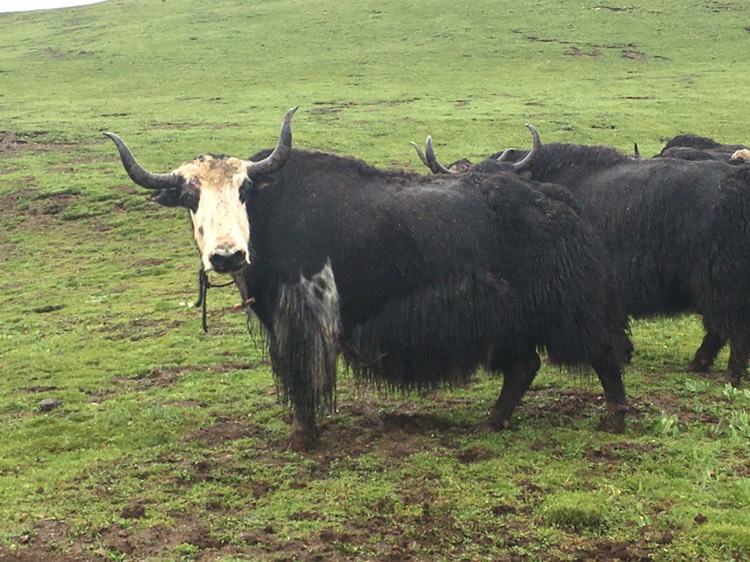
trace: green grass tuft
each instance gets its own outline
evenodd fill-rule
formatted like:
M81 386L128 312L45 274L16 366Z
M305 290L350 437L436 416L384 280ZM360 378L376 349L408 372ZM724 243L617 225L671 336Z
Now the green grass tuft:
M580 533L587 533L595 535L602 535L607 533L612 523L612 513L614 505L610 498L600 493L572 492L562 492L553 495L545 500L542 510L546 520L553 526Z

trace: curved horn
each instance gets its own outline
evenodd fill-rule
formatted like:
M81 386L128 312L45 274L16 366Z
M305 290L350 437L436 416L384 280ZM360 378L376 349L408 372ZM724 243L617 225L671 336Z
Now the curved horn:
M251 177L275 172L285 164L291 153L292 134L291 129L291 121L294 114L299 106L295 106L286 113L282 127L278 143L272 153L264 159L257 162L250 162L247 167L247 174Z
M420 159L426 167L428 167L434 174L450 174L455 173L437 161L432 144L432 140L429 134L426 139L425 148L425 152L423 153L419 146L415 143L411 143L415 148Z
M159 190L179 187L182 183L182 179L178 176L170 174L155 174L148 171L141 166L135 159L131 151L119 136L110 132L104 132L103 134L112 140L116 145L124 167L131 180L138 185L145 188Z
M641 155L639 149L639 147L637 143L634 143L634 158L637 159L641 159Z
M422 150L417 143L413 142L409 142L415 149L418 155L418 156L422 162L426 167L430 168L430 166Z
M431 168L434 173L440 173L449 174L453 172L437 161L432 144L431 136L427 136L425 148L425 153L428 163L431 164Z
M536 159L540 152L542 147L539 133L533 125L527 124L525 125L531 132L533 140L533 144L532 148L526 156L520 161L514 164L514 170L518 172L522 171L532 165L534 160Z

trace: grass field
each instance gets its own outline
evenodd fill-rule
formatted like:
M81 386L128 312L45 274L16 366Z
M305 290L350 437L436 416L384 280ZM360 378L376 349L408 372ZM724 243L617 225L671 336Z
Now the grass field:
M425 396L383 396L341 376L338 414L323 421L323 445L307 454L285 451L289 416L279 403L259 332L249 336L244 314L232 311L239 298L228 289L209 292L209 334L202 333L196 308L198 259L183 212L156 207L128 181L104 130L120 133L147 168L165 172L204 151L246 156L275 143L285 110L299 104L293 130L295 146L354 155L381 166L421 169L410 143L432 135L441 161L484 156L507 146L529 146L527 121L537 126L544 140L607 144L651 155L676 133L693 132L728 142L750 143L746 101L750 86L750 5L741 1L679 0L477 0L465 6L443 0L407 1L256 0L249 2L178 0L110 0L101 4L59 11L0 15L0 562L271 560L726 561L750 559L750 390L725 386L719 372L704 378L683 372L703 333L695 317L634 322L635 357L625 376L633 411L622 436L593 430L603 407L599 384L545 367L506 432L491 435L480 427L501 383L478 373L475 385ZM59 407L40 413L45 398L62 401Z

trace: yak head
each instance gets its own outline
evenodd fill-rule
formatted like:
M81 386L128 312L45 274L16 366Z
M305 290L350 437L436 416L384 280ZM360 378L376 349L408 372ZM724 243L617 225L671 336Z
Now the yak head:
M256 162L236 158L210 154L205 154L182 165L170 173L158 174L148 172L135 159L128 147L117 135L108 132L103 133L115 142L124 167L133 182L142 187L156 191L153 200L165 206L180 206L189 209L195 239L200 251L203 270L221 273L234 273L250 262L250 226L247 210L245 206L248 194L253 187L253 179L280 169L286 162L291 152L291 120L296 107L286 114L277 146L267 158Z

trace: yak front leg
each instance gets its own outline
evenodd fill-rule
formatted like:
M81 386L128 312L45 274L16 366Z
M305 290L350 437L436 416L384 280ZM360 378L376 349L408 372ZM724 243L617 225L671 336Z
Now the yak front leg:
M270 336L270 344L273 369L284 398L291 407L293 418L289 446L295 450L310 448L317 440L316 414L321 413L330 413L335 407L336 368L340 327L339 298L332 269L329 261L321 271L308 279L302 276L297 284L281 286Z
M598 425L599 430L615 433L620 433L624 431L626 423L625 416L629 408L624 387L621 368L618 362L613 356L606 354L592 361L592 365L602 385L607 405L607 412Z
M510 418L513 412L531 385L541 365L541 361L536 351L532 350L528 355L508 363L502 368L504 375L503 385L499 397L490 412L489 423L491 429L498 431L508 428L510 424ZM492 365L493 370L498 367L496 365Z

